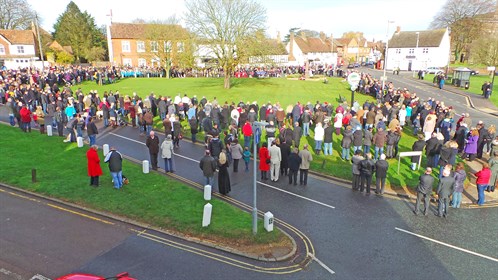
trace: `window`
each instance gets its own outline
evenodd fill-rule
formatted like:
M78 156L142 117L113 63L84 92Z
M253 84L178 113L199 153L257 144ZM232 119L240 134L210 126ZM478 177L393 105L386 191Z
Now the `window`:
M128 52L132 51L130 49L130 42L128 41L123 41L121 42L122 46L122 52Z
M401 49L396 49L396 54L400 54L401 53Z
M158 50L158 45L157 41L152 41L151 44L151 52L157 52Z
M423 49L422 53L427 54L428 52L428 48L423 48Z
M177 52L183 52L184 50L184 43L182 42L177 42Z
M123 61L123 65L126 66L132 66L132 59L130 58L124 58Z
M5 54L5 49L4 45L1 45L0 43L0 54Z
M167 52L171 52L172 45L171 41L167 41L165 42L164 43L164 51Z
M138 60L138 66L141 67L145 67L146 65L146 59L140 58Z
M24 46L17 46L17 51L19 54L23 54L24 52Z
M144 41L137 41L137 52L145 52L145 45Z
M409 49L409 54L414 54L414 49Z

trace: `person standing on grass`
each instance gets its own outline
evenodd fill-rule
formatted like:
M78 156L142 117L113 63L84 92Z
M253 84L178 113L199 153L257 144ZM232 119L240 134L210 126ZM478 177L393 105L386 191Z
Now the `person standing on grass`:
M214 172L215 174L217 168L217 164L216 160L212 157L210 151L206 149L204 157L200 160L199 165L200 168L203 172L203 174L206 180L206 185L214 186L213 185L214 181Z
M155 132L154 131L150 131L150 133L146 140L146 146L148 147L152 167L153 171L158 169L158 163L159 143L159 138L155 136Z
M95 145L91 145L89 149L86 154L87 160L87 165L88 175L90 178L90 186L97 187L99 186L99 178L103 173L100 164L100 159L97 152L99 148Z
M464 190L464 182L467 176L466 175L464 164L465 163L461 162L456 165L456 166L454 174L455 181L455 185L454 190L452 197L452 203L453 208L460 208L463 190Z
M109 152L106 156L104 162L108 163L110 172L113 179L114 187L115 189L119 189L123 186L122 171L122 155L117 151L115 147L111 147Z
M161 157L163 158L165 166L165 171L166 173L170 172L174 172L173 167L173 143L172 139L171 134L166 135L166 139L162 142L161 147Z
M324 121L325 125L324 134L324 155L332 155L333 153L333 135L334 129L332 125L330 123L330 119L328 118L327 117Z
M379 195L383 195L384 193L385 184L388 170L389 166L389 163L384 159L386 159L386 155L385 154L381 154L380 159L375 164L376 185L376 189L375 193Z
M418 215L421 200L424 199L424 209L423 213L426 217L428 215L428 211L430 206L430 199L432 192L432 188L434 181L434 177L432 177L431 172L432 174L432 169L431 167L427 167L424 173L424 174L419 177L419 183L417 187L417 198L414 211L413 211L415 215Z
M315 154L318 155L320 154L322 147L322 143L324 139L324 129L321 122L317 122L315 128L314 132L315 150ZM299 142L294 144L296 145L294 146L299 147ZM300 124L296 123L297 127L299 127L299 125Z
M21 108L19 112L20 114L22 124L20 125L21 129L25 132L31 132L31 124L32 116L31 118L32 113L31 112L25 104L22 104L20 101L19 105Z
M489 168L489 164L485 161L482 165L482 169L476 173L474 174L477 178L476 177L476 182L478 193L478 198L477 203L480 207L484 204L485 200L485 196L484 192L487 187L488 187L491 175L491 171Z
M498 184L498 151L494 151L494 152L491 156L491 157L488 161L489 166L491 171L491 177L488 186L487 191L490 192L494 192L495 188Z

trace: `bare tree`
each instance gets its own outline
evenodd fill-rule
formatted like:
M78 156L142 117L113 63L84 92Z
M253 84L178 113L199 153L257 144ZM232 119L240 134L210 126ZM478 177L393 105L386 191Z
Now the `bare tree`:
M35 16L35 12L31 8L31 7L26 0L0 0L0 29L20 29L24 30L29 28Z
M445 4L434 18L430 25L433 29L450 27L451 33L451 37L455 61L457 61L464 50L468 50L472 41L479 38L482 24L478 17L484 14L489 13L494 11L496 4L496 0L448 0Z
M243 47L245 41L256 33L259 29L264 28L266 21L266 10L262 5L257 2L249 0L187 0L186 5L187 11L185 15L185 22L192 32L198 36L200 40L210 48L217 58L220 65L223 69L225 77L224 80L224 88L229 89L231 85L230 82L231 75L241 59L243 59L243 52L237 51Z

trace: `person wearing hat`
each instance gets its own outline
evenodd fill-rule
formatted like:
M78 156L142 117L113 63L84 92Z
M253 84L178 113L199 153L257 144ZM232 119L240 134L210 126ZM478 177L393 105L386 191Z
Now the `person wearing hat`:
M162 142L161 147L161 157L162 157L164 161L165 169L164 167L166 173L170 172L174 172L173 167L173 151L174 145L173 143L171 134L166 135L166 139Z
M419 177L419 183L417 187L417 198L414 211L413 211L415 215L418 215L421 200L424 199L424 215L427 216L430 205L430 199L432 192L432 188L434 181L434 177L430 174L432 173L432 169L431 167L427 167L424 173L424 174Z

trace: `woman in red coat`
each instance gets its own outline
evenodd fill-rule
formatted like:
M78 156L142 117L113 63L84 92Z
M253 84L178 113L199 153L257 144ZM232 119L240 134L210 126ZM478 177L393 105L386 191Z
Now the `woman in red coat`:
M262 144L262 146L259 151L259 156L260 160L259 165L259 169L261 172L261 179L263 180L267 180L268 178L267 174L270 168L270 163L269 165L270 157L269 151L267 147L267 143L266 142Z
M99 176L103 174L102 170L100 166L100 159L97 152L98 148L96 145L92 145L89 150L88 150L86 155L87 159L88 175L91 179L90 182L90 186L97 187L99 186Z

